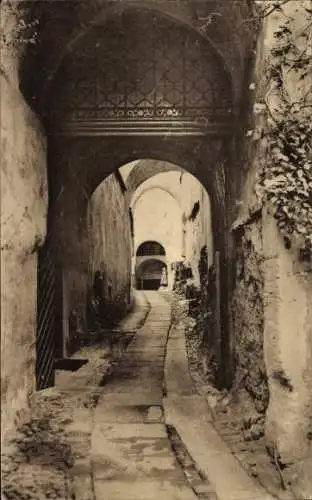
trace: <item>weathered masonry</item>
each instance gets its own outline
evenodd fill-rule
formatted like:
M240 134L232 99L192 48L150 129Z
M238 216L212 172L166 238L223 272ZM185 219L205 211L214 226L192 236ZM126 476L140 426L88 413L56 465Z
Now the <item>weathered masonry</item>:
M150 159L184 168L201 182L209 195L211 206L214 253L218 252L220 265L221 351L219 371L222 386L231 387L239 379L258 409L266 414L266 439L287 465L294 468L299 485L302 472L296 464L306 464L311 456L312 384L312 279L309 264L299 261L297 248L286 248L268 205L259 201L256 190L258 174L267 158L267 149L261 133L250 141L248 130L267 118L255 111L255 100L263 102L269 84L263 77L270 52L276 42L271 33L281 21L278 15L257 23L257 8L253 1L141 0L72 2L66 1L1 3L4 48L1 63L1 127L2 168L1 197L1 313L2 409L5 427L10 425L36 386L36 359L40 356L46 386L52 383L55 331L64 332L64 303L74 321L70 322L68 336L75 336L78 330L86 330L88 275L90 261L88 212L91 198L105 178L130 161ZM27 43L28 31L18 39L21 18L38 32L38 43ZM300 17L304 2L290 2L288 13ZM39 315L46 318L46 329L38 331ZM130 294L126 278L122 285L126 297ZM155 174L147 165L147 178ZM288 92L298 92L294 84ZM67 276L65 288L62 276ZM65 345L63 336L58 342Z

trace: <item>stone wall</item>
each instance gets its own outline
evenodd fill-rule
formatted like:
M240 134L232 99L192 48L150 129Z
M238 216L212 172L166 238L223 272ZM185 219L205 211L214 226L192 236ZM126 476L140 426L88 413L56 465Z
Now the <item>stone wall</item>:
M254 104L258 99L262 99L264 90L262 81L263 61L263 34L260 34L255 49L256 57L246 69L246 92L244 101L242 105L240 120L240 129L236 139L236 150L238 154L238 160L235 171L231 170L229 186L231 197L231 208L228 212L232 243L231 256L234 262L233 276L233 288L231 300L232 326L231 350L235 372L233 382L232 393L236 393L236 399L241 397L242 403L246 398L255 411L262 413L266 411L268 403L268 397L267 370L264 364L263 334L264 326L264 315L263 296L264 278L263 261L264 257L263 238L262 204L257 195L256 187L259 180L258 174L262 168L266 151L260 137L251 136L257 126L263 125L263 116L254 114Z
M36 294L37 262L37 248L43 242L45 235L47 196L46 163L46 148L45 139L39 123L25 102L18 88L17 70L18 64L17 54L11 53L2 45L1 52L1 225L1 428L2 437L15 423L21 410L26 407L28 395L34 390L35 382ZM5 27L5 8L0 14ZM9 25L11 29L15 19L11 19Z
M130 302L131 272L131 257L132 245L129 208L125 189L121 180L112 174L101 183L91 197L89 208L89 239L90 243L89 264L89 289L94 300L94 288L100 287L100 293L102 297L101 308L102 306L103 321L116 320L125 314L129 308Z
M198 369L206 375L215 378L216 374L216 364L218 360L218 336L216 332L215 313L215 285L212 274L208 271L214 262L214 255L211 206L208 194L196 178L184 171L180 178L180 201L183 212L184 229L184 241L183 252L186 266L192 269L192 278L187 285L185 291L185 296L191 299L190 306L190 313L193 317L189 330L192 340L194 355L198 362Z
M277 449L281 463L289 469L290 478L300 494L299 498L311 498L312 490L312 481L309 473L312 463L312 448L311 444L312 422L312 272L298 261L298 256L295 251L285 249L284 242L277 229L275 221L266 210L264 217L263 235L265 252L264 271L265 282L264 289L264 352L269 384L270 398L266 422L266 437L270 451Z

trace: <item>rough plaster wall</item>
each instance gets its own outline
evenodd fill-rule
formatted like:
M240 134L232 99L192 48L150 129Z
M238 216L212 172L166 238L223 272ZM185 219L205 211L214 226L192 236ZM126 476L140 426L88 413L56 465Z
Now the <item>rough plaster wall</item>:
M201 187L202 202L201 207L202 205L201 215L200 213L202 229L201 230L202 237L201 246L202 247L206 245L208 254L208 267L213 263L214 259L213 231L212 222L212 211L210 199L208 194L205 188Z
M197 288L196 301L196 306L193 314L195 319L191 334L194 352L198 362L198 369L203 370L206 376L209 372L214 377L214 366L216 362L216 351L215 346L216 340L214 318L214 303L215 295L212 282L208 284L208 268L213 262L213 246L212 217L210 199L206 191L194 176L184 172L181 178L180 199L182 209L185 216L185 261L191 265L193 276L192 282ZM199 202L199 210L195 218L190 218L195 203Z
M233 297L233 313L235 336L235 353L236 376L234 387L236 391L245 390L250 397L257 411L263 414L267 408L269 395L263 349L263 261L262 232L262 222L260 218L250 224L246 224L237 242L236 285Z
M130 224L129 209L127 201L126 193L123 192L119 183L114 175L111 175L103 181L93 194L90 203L89 211L90 223L90 265L89 284L92 285L96 271L104 272L104 294L105 302L109 308L112 304L121 316L125 313L129 305L130 297L131 263L131 254L132 246ZM111 286L111 298L109 298L108 286Z
M71 355L75 350L77 346L76 339L79 339L81 335L87 334L88 329L86 316L87 308L88 272L78 266L73 265L71 266L66 266L62 269L63 279L63 334L64 336L63 343L65 347L65 351L63 354L65 357Z
M270 398L266 422L266 438L270 449L276 448L282 462L288 465L287 472L292 481L297 498L312 498L312 472L311 426L312 348L312 315L311 311L312 281L311 267L305 267L299 263L296 249L286 250L271 213L266 209L264 213L264 222L263 233L264 237L265 279L265 303L264 336L265 356L270 394ZM306 23L306 12L303 7L311 8L311 1L301 2L288 2L284 7L284 12L276 12L275 16L267 19L264 29L264 38L265 56L276 43L273 34L278 25L285 22L285 16L294 16L298 33ZM295 71L286 71L284 75L284 84L287 90L289 100L293 102L306 93L310 80L299 82ZM278 109L281 104L280 95L271 91L269 106ZM264 57L262 71L267 63Z
M1 75L1 373L1 406L2 434L14 425L16 413L26 405L28 395L34 390L35 376L36 297L37 265L36 249L43 241L45 234L47 195L45 140L40 126L32 111L28 107L19 91L12 81L10 67L7 67Z

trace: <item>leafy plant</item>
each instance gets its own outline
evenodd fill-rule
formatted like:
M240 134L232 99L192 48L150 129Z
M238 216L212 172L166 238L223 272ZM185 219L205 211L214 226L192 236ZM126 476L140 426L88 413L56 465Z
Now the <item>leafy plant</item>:
M14 49L19 49L27 45L35 45L38 41L39 34L38 31L39 19L28 19L28 10L18 2L14 3L7 1L2 2L1 9L2 9L1 16L1 43L4 47Z
M311 49L312 33L312 10L303 6L306 14L306 22L298 33L295 17L282 13L284 20L274 34L275 46L271 52L267 72L267 76L271 88L278 97L278 106L273 109L267 99L268 123L267 137L268 141L268 152L261 182L265 198L274 208L274 216L283 235L288 249L295 242L306 255L311 254L312 250L312 124L311 116L312 106L311 96L312 86L312 53ZM287 88L287 79L291 75L298 83L295 100ZM282 11L281 3L274 8Z

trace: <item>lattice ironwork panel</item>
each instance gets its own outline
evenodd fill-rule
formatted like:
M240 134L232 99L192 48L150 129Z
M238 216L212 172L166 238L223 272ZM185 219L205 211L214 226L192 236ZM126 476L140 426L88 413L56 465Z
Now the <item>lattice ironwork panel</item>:
M49 241L47 241L43 247L39 250L38 261L37 309L37 323L36 346L36 382L37 390L45 389L54 385L54 366L55 344L56 314L56 298L55 294L56 290L55 271Z
M199 39L188 29L179 27L167 21L149 17L132 17L127 16L110 21L108 25L94 27L62 69L54 91L56 98L53 107L56 115L65 116L69 121L90 120L119 121L158 121L163 122L175 120L194 121L202 120L214 123L225 122L231 114L231 90L227 75L220 61L205 41Z

